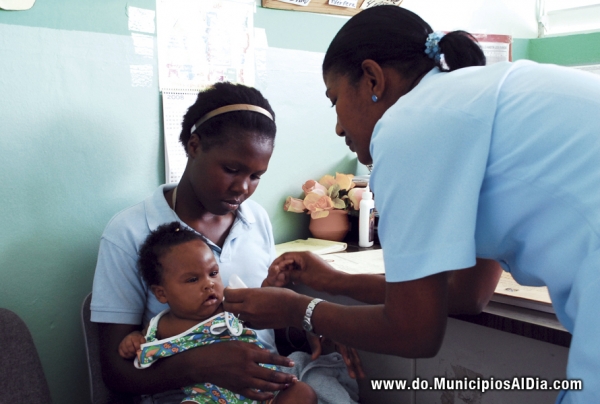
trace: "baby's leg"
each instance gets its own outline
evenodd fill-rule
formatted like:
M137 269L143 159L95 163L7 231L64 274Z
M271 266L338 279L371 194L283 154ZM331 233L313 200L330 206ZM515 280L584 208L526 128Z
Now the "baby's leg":
M317 404L318 400L315 391L307 384L299 381L291 385L289 388L288 388L279 392L272 403L276 404Z

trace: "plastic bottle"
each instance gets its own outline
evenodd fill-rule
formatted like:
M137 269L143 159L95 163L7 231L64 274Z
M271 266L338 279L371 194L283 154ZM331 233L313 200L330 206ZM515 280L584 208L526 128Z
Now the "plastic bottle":
M375 219L373 195L370 191L369 186L367 185L359 205L359 247L371 247L374 242L374 219Z
M232 274L229 279L229 288L232 289L247 288L247 287L243 281L236 274Z

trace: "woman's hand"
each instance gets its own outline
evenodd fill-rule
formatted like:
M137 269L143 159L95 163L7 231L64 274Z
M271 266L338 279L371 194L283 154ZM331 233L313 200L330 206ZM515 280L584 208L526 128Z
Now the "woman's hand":
M365 378L365 375L360 358L356 349L349 347L345 345L335 342L336 351L341 354L343 358L346 365L349 376L354 379L361 379Z
M384 275L362 274L347 274L334 268L322 257L310 252L292 252L283 254L272 262L267 279L263 282L263 286L272 286L281 287L290 284L303 284L316 291L325 292L331 295L343 295L368 304L383 304L385 297L386 284Z
M264 281L270 286L284 286L290 283L301 283L310 287L315 290L331 292L331 285L335 283L335 279L340 276L340 272L335 269L319 256L313 253L307 252L295 252L285 253L274 260L269 269L268 278Z
M267 278L265 278L260 287L284 287L291 283L291 281L289 278L289 271L286 270L287 265L292 264L294 261L290 261L286 263L280 263L276 265L271 264L269 268Z
M302 321L307 307L312 298L297 293L286 288L264 287L262 288L234 289L226 288L224 291L224 309L235 314L239 315L239 319L243 321L247 327L258 329L276 328L284 328L288 326L293 326L302 329Z
M284 389L297 380L294 376L268 369L259 365L261 363L291 367L294 363L289 359L272 353L253 344L237 341L233 341L221 344L212 344L206 347L211 347L210 353L202 352L205 347L190 349L188 356L192 356L192 361L199 362L206 361L210 356L219 359L212 362L208 375L202 371L196 374L192 369L192 378L196 380L205 380L251 399L259 401L266 401L273 397L272 391Z
M101 356L102 373L107 386L113 390L137 394L153 394L179 388L183 386L209 382L258 401L264 401L274 396L269 392L284 389L296 380L293 375L264 368L259 363L281 366L293 366L293 362L288 358L272 353L255 345L244 342L232 341L221 344L213 344L188 350L158 361L143 371L135 368L130 360L123 359L119 354L118 347L121 341L129 334L135 331L136 326L131 325L99 323Z

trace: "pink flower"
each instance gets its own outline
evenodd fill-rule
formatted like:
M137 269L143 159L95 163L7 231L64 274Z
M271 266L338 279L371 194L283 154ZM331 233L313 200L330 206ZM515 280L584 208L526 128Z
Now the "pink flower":
M342 210L346 210L352 207L353 203L350 198L349 191L353 189L355 185L352 180L355 175L349 174L336 173L335 177L331 175L324 175L319 181L311 180L306 181L302 186L305 196L303 201L292 197L287 197L284 206L284 210L289 212L300 213L305 212L310 213L312 218L327 217L331 209ZM355 208L358 208L357 204L361 201L357 198Z
M354 209L357 210L359 209L360 203L362 199L363 193L365 192L366 188L353 188L348 192L348 196L351 202Z
M320 190L316 190L316 192L312 192L308 193L304 199L303 203L307 210L311 211L311 217L314 217L314 214L318 212L322 212L330 210L334 208L333 202L330 197L325 194ZM324 217L328 215L328 211L327 213L318 213L317 217Z
M319 180L319 184L323 185L326 189L328 189L333 185L336 183L335 179L333 176L329 175L325 175Z
M297 213L301 213L305 211L305 208L303 200L295 198L288 196L286 200L283 207L284 211L292 212Z
M309 180L305 182L305 183L302 187L303 190L305 194L306 195L315 190L319 189L325 192L327 192L327 188L321 184L314 180Z
M335 179L335 183L339 185L341 190L349 190L354 187L354 184L352 180L354 176L355 175L349 174L336 173Z
M354 187L354 183L352 182L353 174L344 174L336 172L335 177L329 175L325 175L319 180L319 184L323 185L327 189L336 184L340 186L339 190L348 190Z

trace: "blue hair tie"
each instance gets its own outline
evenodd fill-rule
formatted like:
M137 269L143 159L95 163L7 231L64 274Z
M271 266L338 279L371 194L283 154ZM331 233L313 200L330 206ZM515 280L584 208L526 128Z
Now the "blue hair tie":
M432 59L439 63L441 59L441 54L439 45L439 41L442 39L445 34L441 32L437 31L428 35L425 45L426 46L425 53Z

